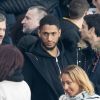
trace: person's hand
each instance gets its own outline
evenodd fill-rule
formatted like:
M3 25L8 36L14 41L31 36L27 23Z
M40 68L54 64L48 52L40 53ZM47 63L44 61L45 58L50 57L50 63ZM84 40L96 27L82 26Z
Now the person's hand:
M84 35L82 39L89 42L93 50L94 49L96 51L100 51L100 37L97 37L97 36L95 32L95 28L93 27L91 28L87 31L84 32Z
M92 42L97 40L97 36L95 32L95 28L93 27L91 28L86 32L88 33L85 33L85 40L91 43Z

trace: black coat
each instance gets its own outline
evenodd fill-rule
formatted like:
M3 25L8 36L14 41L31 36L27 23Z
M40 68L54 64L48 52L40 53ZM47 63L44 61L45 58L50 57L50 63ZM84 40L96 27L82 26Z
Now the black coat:
M61 69L66 66L70 63L69 58L70 57L66 58L65 57L64 50L60 44L59 46L60 54L57 58L58 58L58 63L56 62L56 58L49 55L41 46L41 44L38 40L35 45L30 49L30 52L26 52L25 55L25 64L23 69L23 73L25 78L25 80L29 85L31 89L32 95L32 100L58 100L59 96L64 93L59 77L59 70L58 65L60 66L60 70Z
M79 42L80 38L80 32L78 27L73 23L67 19L62 19L61 21L60 19L62 34L61 35L61 39L65 49L66 49L67 56L68 55L72 56L70 57L71 63L72 64L77 64L77 50L78 52L77 43ZM78 60L80 60L80 57L78 57ZM80 51L79 54L80 56Z
M85 70L93 84L95 88L95 92L100 95L100 56L99 54L98 59L95 52L89 47L87 49L83 50L83 54L82 61L83 64L82 65L83 69Z
M61 38L63 42L65 48L68 48L69 46L69 48L74 46L75 48L80 39L80 33L79 29L75 24L70 21L66 19L62 19L61 21L60 19L62 33L61 36Z

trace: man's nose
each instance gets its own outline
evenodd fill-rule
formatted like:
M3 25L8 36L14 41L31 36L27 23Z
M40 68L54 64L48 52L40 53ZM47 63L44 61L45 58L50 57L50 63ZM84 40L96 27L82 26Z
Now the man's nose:
M25 21L25 18L21 21L22 25Z
M49 41L53 40L52 39L52 35L49 35L48 38Z

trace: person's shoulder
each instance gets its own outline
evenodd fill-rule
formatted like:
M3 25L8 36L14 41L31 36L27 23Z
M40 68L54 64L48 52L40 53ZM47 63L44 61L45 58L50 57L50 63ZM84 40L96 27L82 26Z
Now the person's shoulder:
M38 37L30 35L25 35L27 36L23 36L17 45L18 48L23 52L28 51L30 47L34 44L35 44L38 39Z
M85 99L87 100L100 100L100 96L96 94L92 94L94 95L88 97L88 98Z

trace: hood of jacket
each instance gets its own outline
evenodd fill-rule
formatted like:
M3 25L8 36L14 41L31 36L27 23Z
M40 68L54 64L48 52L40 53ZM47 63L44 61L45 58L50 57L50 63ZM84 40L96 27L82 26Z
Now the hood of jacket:
M33 45L30 49L29 52L34 53L36 55L47 57L54 57L52 56L47 52L46 53L46 49L45 51L41 45L41 41L39 40L34 44ZM60 50L60 55L63 55L64 53L64 48L61 41L59 41L57 47L58 45L59 52Z

